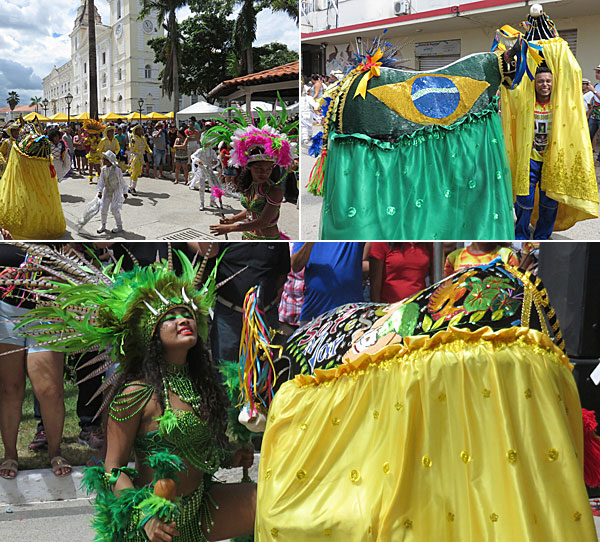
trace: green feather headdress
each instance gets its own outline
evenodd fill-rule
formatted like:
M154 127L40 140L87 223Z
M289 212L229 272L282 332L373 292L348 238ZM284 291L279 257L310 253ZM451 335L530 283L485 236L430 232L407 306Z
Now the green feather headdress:
M122 259L99 269L78 252L62 253L42 245L15 243L26 251L29 257L22 269L24 278L10 279L0 277L0 286L15 286L35 296L37 306L21 318L17 326L21 335L35 339L38 345L53 350L70 354L95 351L100 353L84 365L101 364L86 379L102 373L114 362L119 362L121 373L142 362L145 349L163 316L173 308L184 307L190 311L196 320L199 337L205 341L208 333L208 310L214 303L217 289L220 285L215 284L217 263L205 282L200 286L208 258L199 263L193 263L183 252L175 251L183 270L178 276L173 269L173 255L169 245L168 258L145 267L136 266L133 271L121 272ZM101 393L113 380L108 378L97 393Z

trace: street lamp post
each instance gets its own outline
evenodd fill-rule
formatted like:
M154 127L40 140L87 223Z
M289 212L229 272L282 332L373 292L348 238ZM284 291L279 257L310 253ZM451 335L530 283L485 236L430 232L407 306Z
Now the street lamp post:
M68 112L68 117L67 128L69 128L70 122L70 109L73 98L73 96L69 93L68 93L65 98L67 104Z
M140 118L140 127L142 124L142 110L144 102L143 98L139 98L138 102Z
M42 104L44 109L44 116L48 116L45 114L47 113L47 109L49 102L47 98L44 98L44 100L42 100Z

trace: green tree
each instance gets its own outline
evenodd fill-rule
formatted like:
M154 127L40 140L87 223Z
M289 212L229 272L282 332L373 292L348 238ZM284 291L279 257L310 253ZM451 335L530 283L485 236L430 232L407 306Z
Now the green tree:
M7 99L6 100L10 107L11 111L13 111L20 101L20 97L16 91L10 91Z
M188 18L180 23L181 49L181 60L179 78L179 87L182 93L189 95L196 94L201 95L204 99L208 99L208 93L223 80L223 75L226 71L226 61L228 53L231 49L231 42L230 37L233 25L233 21L227 19L226 15L221 9L212 9ZM165 63L165 58L163 54L166 38L156 38L148 42L155 54L155 62Z
M285 13L298 24L299 13L297 0L224 0L220 5L220 9L230 13L236 5L241 7L234 24L232 38L232 43L236 58L239 65L237 70L231 68L231 72L235 72L239 75L243 75L256 72L254 65L252 44L256 38L256 16L263 10L268 8L275 12ZM190 6L193 11L201 12L213 4L213 0L190 0Z
M253 55L255 59L255 71L257 72L262 71L293 62L299 59L298 53L289 49L286 45L278 42L272 42L259 47L253 47Z
M180 32L175 13L177 9L186 5L188 0L141 0L141 4L140 19L148 15L153 11L157 16L158 23L163 26L167 34L166 39L163 43L163 50L161 56L165 59L164 64L165 66L162 72L162 93L168 95L169 99L173 98L173 112L176 114L179 108L179 73L180 51Z
M29 106L31 107L35 107L35 112L38 113L38 107L41 107L42 99L41 97L34 96L33 98L32 96Z

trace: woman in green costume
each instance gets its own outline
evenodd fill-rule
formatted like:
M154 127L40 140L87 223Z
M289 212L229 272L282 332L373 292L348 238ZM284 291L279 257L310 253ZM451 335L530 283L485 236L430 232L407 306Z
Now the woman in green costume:
M100 374L115 361L120 366L98 391L113 390L104 401L109 407L107 451L105 466L88 468L84 475L84 487L96 492L96 515L93 522L97 535L95 541L171 541L192 542L224 539L252 534L254 525L256 486L250 483L218 484L212 478L220 467L251 466L254 454L248 450L229 451L224 448L225 435L226 399L216 379L207 354L208 310L215 298L214 270L201 290L195 289L204 272L204 265L193 265L183 253L177 253L183 270L179 276L174 273L171 252L168 259L127 273L120 273L120 261L99 271L79 253L62 254L41 246L27 245L28 251L36 256L29 270L33 272L22 286L46 300L19 323L24 334L54 350L68 353L84 350L98 350L99 354L87 364L101 364L92 374ZM127 467L132 450L135 456L135 469Z

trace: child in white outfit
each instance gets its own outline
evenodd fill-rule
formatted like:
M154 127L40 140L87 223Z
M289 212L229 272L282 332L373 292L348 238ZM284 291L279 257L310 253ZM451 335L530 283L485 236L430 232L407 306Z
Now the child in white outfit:
M201 148L194 152L191 157L192 163L192 179L190 182L190 189L194 189L198 186L200 198L200 210L205 210L205 192L206 180L211 188L213 186L219 187L219 183L217 178L212 169L217 161L217 156L214 150L210 147ZM216 207L215 199L211 192L210 199L210 205Z
M115 219L116 227L112 229L112 233L118 233L122 231L122 224L121 211L124 201L128 196L128 189L121 170L116 155L110 150L103 153L103 165L98 182L98 196L101 200L101 226L96 233L103 233L107 231L106 226L109 207Z

